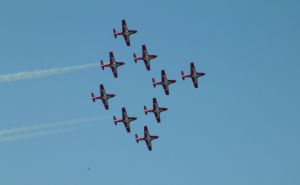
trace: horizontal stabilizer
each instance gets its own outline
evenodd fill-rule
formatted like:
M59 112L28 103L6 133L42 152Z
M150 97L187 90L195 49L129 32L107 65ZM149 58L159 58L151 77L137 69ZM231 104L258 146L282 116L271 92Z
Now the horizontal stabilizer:
M144 112L146 116L147 114L147 108L148 107L144 106Z
M133 54L134 62L137 63L137 57L135 53Z
M113 116L114 121L115 125L117 125L117 121L116 116Z
M102 59L101 62L99 63L101 63L100 67L101 67L103 71L104 69L104 63Z
M152 82L154 89L156 87L156 83L154 78L152 78Z
M137 143L139 143L138 136L139 135L135 134L135 139Z
M114 38L116 39L117 37L117 33L116 29L113 29Z
M185 78L184 73L185 72L181 71L181 76L183 81Z
M94 93L91 93L92 101L95 102L95 97Z

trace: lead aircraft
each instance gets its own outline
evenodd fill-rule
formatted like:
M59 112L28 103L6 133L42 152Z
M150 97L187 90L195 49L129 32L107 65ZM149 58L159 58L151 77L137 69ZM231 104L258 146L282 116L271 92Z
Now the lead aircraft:
M114 95L116 94L107 94L105 91L103 84L100 84L100 96L97 96L97 97L93 94L95 93L91 93L92 100L94 103L97 99L101 99L106 110L108 110L109 109L108 100L109 99L116 96Z
M129 30L127 27L126 21L123 18L122 23L122 32L117 32L115 28L113 30L113 34L116 39L118 35L122 35L123 36L127 46L130 46L130 36L133 34L137 33L137 30Z
M152 78L152 83L155 89L156 85L162 85L165 93L167 95L169 95L169 85L174 83L177 81L175 80L168 80L166 76L165 70L162 70L161 73L161 80L160 82L156 82L154 78Z
M125 64L124 62L118 62L115 60L113 52L109 52L109 58L110 62L108 64L104 64L103 60L101 60L101 64L100 66L102 69L103 71L105 67L110 67L112 71L114 77L116 78L118 77L117 68Z
M149 111L145 105L144 108L144 112L147 116L147 113L152 112L153 112L158 123L160 123L161 119L160 118L160 113L168 110L167 108L159 107L157 102L156 98L153 98L153 109L149 109Z
M202 72L198 72L196 71L194 63L190 63L190 69L191 73L187 75L186 76L182 70L181 72L181 76L183 81L185 78L191 78L194 86L196 88L198 88L198 78L203 76L206 74Z
M135 138L137 143L142 140L146 142L147 147L149 151L152 151L152 140L158 139L160 137L158 136L154 136L150 135L148 130L147 126L144 126L144 137L140 138L139 138L137 134L135 134Z
M146 67L147 71L150 71L150 61L153 59L157 58L157 55L152 55L148 54L147 50L146 45L142 45L142 55L141 57L137 57L137 56L134 52L133 56L134 58L134 62L137 63L138 60L143 60Z
M115 117L117 116L113 116L114 122L116 126L118 122L123 122L126 129L129 134L130 132L130 124L131 122L136 120L138 118L134 117L128 117L125 107L122 107L122 119L119 119L119 120Z

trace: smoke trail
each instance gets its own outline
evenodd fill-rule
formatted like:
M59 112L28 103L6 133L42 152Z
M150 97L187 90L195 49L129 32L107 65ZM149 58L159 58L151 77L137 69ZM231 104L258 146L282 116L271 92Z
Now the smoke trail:
M23 80L27 79L43 77L57 75L74 72L77 71L86 69L98 66L98 64L85 64L87 65L69 66L70 67L55 68L43 70L39 70L26 72L12 73L13 74L0 75L0 83L3 82L10 82L19 80Z
M81 119L65 121L61 122L56 122L44 124L39 124L28 126L19 127L8 129L4 129L0 130L0 138L6 137L19 134L20 135L33 132L48 130L54 129L58 129L64 127L73 126L83 124L85 124L89 122L94 122L103 119L107 118L109 116L106 116L102 117L98 117Z
M26 139L37 137L50 135L54 134L63 133L70 131L71 131L70 127L69 129L58 129L42 131L32 132L27 133L23 134L9 135L3 136L5 137L0 137L0 142L14 141Z

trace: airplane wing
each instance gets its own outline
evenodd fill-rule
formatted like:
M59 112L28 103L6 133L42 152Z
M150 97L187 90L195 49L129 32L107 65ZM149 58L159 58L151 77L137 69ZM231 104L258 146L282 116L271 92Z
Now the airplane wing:
M165 80L167 80L167 79L166 75L165 70L161 70L161 78L163 83Z
M130 125L126 123L124 123L124 125L126 129L127 132L130 133Z
M153 98L153 109L154 109L158 108L158 104L156 98Z
M110 52L109 55L110 60L110 64L111 64L115 62L115 60L113 52Z
M117 68L112 66L111 69L114 77L117 78L118 76L117 72Z
M198 79L193 77L192 79L194 87L197 88L198 88Z
M147 126L144 126L144 138L148 138L146 137L149 136L149 132Z
M158 113L154 112L155 117L158 123L160 123L161 119L160 121L160 113Z
M195 67L193 61L191 64L190 62L191 75L195 74L196 72Z
M127 25L125 20L122 20L122 32L124 33L128 31Z
M161 73L161 78L162 82L166 81L167 79L166 75L165 70L162 70ZM169 95L169 89L168 85L167 85L163 83L162 84L166 95Z
M145 65L147 70L150 71L151 67L150 69L150 64L149 60L144 60Z
M142 49L143 57L148 56L148 54L147 50L146 45L142 45Z
M149 135L150 136L147 126L144 126L144 136L146 144L148 148L148 150L152 151L150 150L152 150L152 145L150 140L150 142L146 139Z
M125 41L127 46L130 46L130 40L129 36L125 35L123 35Z
M109 109L108 101L104 99L102 99L103 104L105 108L105 109Z
M127 113L125 107L122 107L122 116L124 120L127 116Z
M106 94L103 84L100 84L100 91L102 97L105 93Z
M146 140L145 140L149 151L152 151L152 145L150 140L150 142Z
M169 86L164 84L163 83L163 87L166 95L169 95Z

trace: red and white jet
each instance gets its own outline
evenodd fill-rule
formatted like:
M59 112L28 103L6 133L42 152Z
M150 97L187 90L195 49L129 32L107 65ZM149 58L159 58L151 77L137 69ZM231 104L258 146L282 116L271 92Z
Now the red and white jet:
M100 66L102 69L103 71L105 67L110 67L112 71L114 77L117 78L118 76L117 69L120 65L121 66L125 64L124 62L119 62L115 61L115 60L113 52L109 52L109 57L110 63L106 64L104 64L103 60L101 60L101 64Z
M157 58L157 55L152 55L148 54L147 49L145 45L142 45L142 50L143 56L141 57L137 57L137 56L134 52L133 56L134 58L134 62L137 63L138 60L143 60L147 70L150 71L150 60Z
M174 83L177 81L175 80L168 80L166 76L165 70L162 70L161 73L161 80L160 82L156 82L154 78L152 78L152 83L155 89L156 85L162 85L166 95L169 95L169 85Z
M138 118L134 117L128 117L125 107L122 107L122 119L117 120L116 116L113 116L114 122L116 126L118 122L123 122L126 129L129 134L130 130L130 124L131 122L136 120Z
M109 99L116 96L114 95L116 94L107 94L105 91L103 84L100 84L100 96L96 97L93 92L92 94L91 92L92 99L94 103L97 99L101 99L106 110L109 109L108 100Z
M194 86L196 88L198 88L198 78L203 76L206 74L202 72L196 72L196 70L194 64L195 63L190 63L190 66L191 74L187 75L186 76L182 70L181 72L181 76L183 81L185 78L191 78Z
M152 140L158 139L160 137L158 136L154 136L150 135L148 130L147 126L144 126L144 136L143 138L139 138L137 134L135 134L135 138L137 143L139 143L139 141L143 140L145 141L149 151L152 151L152 143L151 145Z
M128 30L127 25L124 19L122 21L122 32L117 32L115 28L113 30L113 34L116 39L118 35L122 35L123 36L127 46L130 46L130 35L137 33L137 30Z
M156 98L153 98L153 109L148 110L146 106L144 106L144 112L147 116L147 113L152 112L153 112L158 123L160 123L161 119L160 118L160 113L168 110L167 108L159 107L157 102Z

